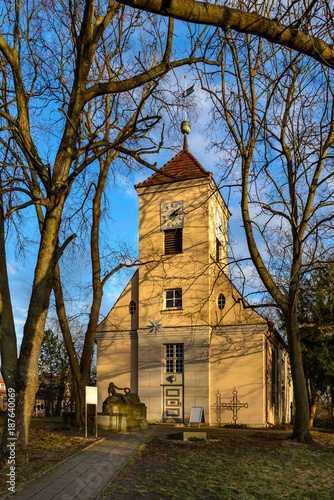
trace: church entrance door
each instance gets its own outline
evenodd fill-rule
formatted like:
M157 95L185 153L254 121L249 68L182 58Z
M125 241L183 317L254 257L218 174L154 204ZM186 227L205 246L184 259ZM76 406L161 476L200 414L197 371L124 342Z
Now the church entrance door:
M163 385L163 422L176 422L180 423L183 422L183 385Z
M162 384L163 392L162 396L163 400L163 422L183 422L183 387L184 365L184 343L179 343L177 344L166 344L163 346L164 354L164 361L163 380Z

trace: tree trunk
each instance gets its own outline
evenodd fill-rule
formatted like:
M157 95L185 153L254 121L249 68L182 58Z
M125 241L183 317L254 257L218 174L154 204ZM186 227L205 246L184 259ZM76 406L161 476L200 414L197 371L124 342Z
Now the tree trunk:
M315 389L312 396L312 400L310 408L310 415L309 422L310 428L312 428L316 411L318 401L320 393L319 389Z
M302 361L302 357L299 334L299 329L297 317L297 311L296 307L293 307L290 313L284 315L287 327L289 352L290 356L291 368L295 401L295 417L293 433L291 439L298 442L307 444L313 442L310 432L309 419L309 403L305 377Z
M41 238L30 302L18 363L17 376L17 405L16 426L17 444L16 453L17 463L25 463L28 459L28 441L30 424L36 395L39 386L38 373L38 362L41 346L44 336L45 325L49 304L50 295L52 290L54 269L57 261L57 246L59 229L63 204L65 200L64 195L53 208L46 213Z
M297 296L300 272L300 248L294 248L294 261L292 267L291 278L289 286L289 298L287 299L280 290L265 265L259 252L253 232L252 223L250 216L248 203L250 166L252 155L250 152L247 158L243 158L242 173L242 195L241 204L244 227L249 251L253 262L262 280L268 291L282 311L287 328L288 342L295 399L295 413L294 430L291 438L296 441L303 443L312 443L309 425L309 402L303 366L297 312Z
M57 396L57 401L55 411L55 416L60 417L62 413L62 402L64 398L65 394L66 383L67 377L67 373L61 376L60 379Z
M74 374L72 374L73 378L73 385L75 404L75 419L78 426L84 429L85 423L84 407L85 403L85 390L82 381L81 377L77 379Z
M330 406L330 418L332 430L334 431L334 387L331 387L330 390L331 397Z
M69 358L73 383L72 385L75 399L75 405L76 421L79 427L83 427L85 423L85 387L89 385L91 365L96 329L98 324L103 292L103 286L101 280L101 270L99 244L99 233L101 214L101 201L109 169L110 161L101 161L100 165L101 169L93 202L93 220L91 232L91 253L92 271L93 297L81 360L79 365L67 318L62 286L59 265L55 266L54 277L54 291L56 302L57 313Z
M75 405L76 422L79 427L84 427L84 393L81 387L81 372L70 329L67 319L60 274L59 264L57 264L54 271L54 281L53 286L56 304L57 315L63 336L66 348L68 354L72 379L72 397L74 397Z
M7 391L8 401L8 405L6 413L0 448L0 465L7 465L7 460L9 452L8 444L10 443L9 438L9 426L15 425L15 418L8 419L8 410L12 408L11 417L16 415L16 410L15 406L16 398L16 393L17 348L15 328L12 309L7 270L5 248L5 240L4 221L1 210L0 211L0 309L0 342L1 364L1 369ZM2 196L0 192L0 204L2 207Z

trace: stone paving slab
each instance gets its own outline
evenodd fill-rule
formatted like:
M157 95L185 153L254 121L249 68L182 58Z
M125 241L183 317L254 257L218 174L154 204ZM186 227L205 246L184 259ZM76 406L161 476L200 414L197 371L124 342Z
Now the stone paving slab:
M93 500L98 499L101 493L109 483L113 480L141 443L154 433L152 429L112 435L102 442L98 442L88 450L84 450L76 456L57 467L50 473L20 491L8 497L12 500Z

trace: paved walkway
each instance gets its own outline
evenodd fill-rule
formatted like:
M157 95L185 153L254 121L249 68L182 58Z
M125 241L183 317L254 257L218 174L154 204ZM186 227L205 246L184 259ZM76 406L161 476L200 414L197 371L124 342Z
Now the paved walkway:
M44 476L22 490L9 497L10 500L71 500L75 499L82 500L91 500L98 499L101 493L120 471L141 443L155 433L153 429L143 430L113 435L82 452L56 468L51 473Z

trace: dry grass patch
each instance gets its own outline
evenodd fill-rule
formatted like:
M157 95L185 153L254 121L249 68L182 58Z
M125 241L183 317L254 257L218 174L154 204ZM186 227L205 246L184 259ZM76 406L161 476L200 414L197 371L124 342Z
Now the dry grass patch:
M271 432L250 432L245 435L223 436L203 443L197 442L175 442L160 438L156 438L146 444L104 494L103 499L124 500L133 500L142 497L146 500L165 499L234 499L307 499L322 500L334 498L334 436L317 434L315 447L308 447L292 443L286 440L286 434Z

